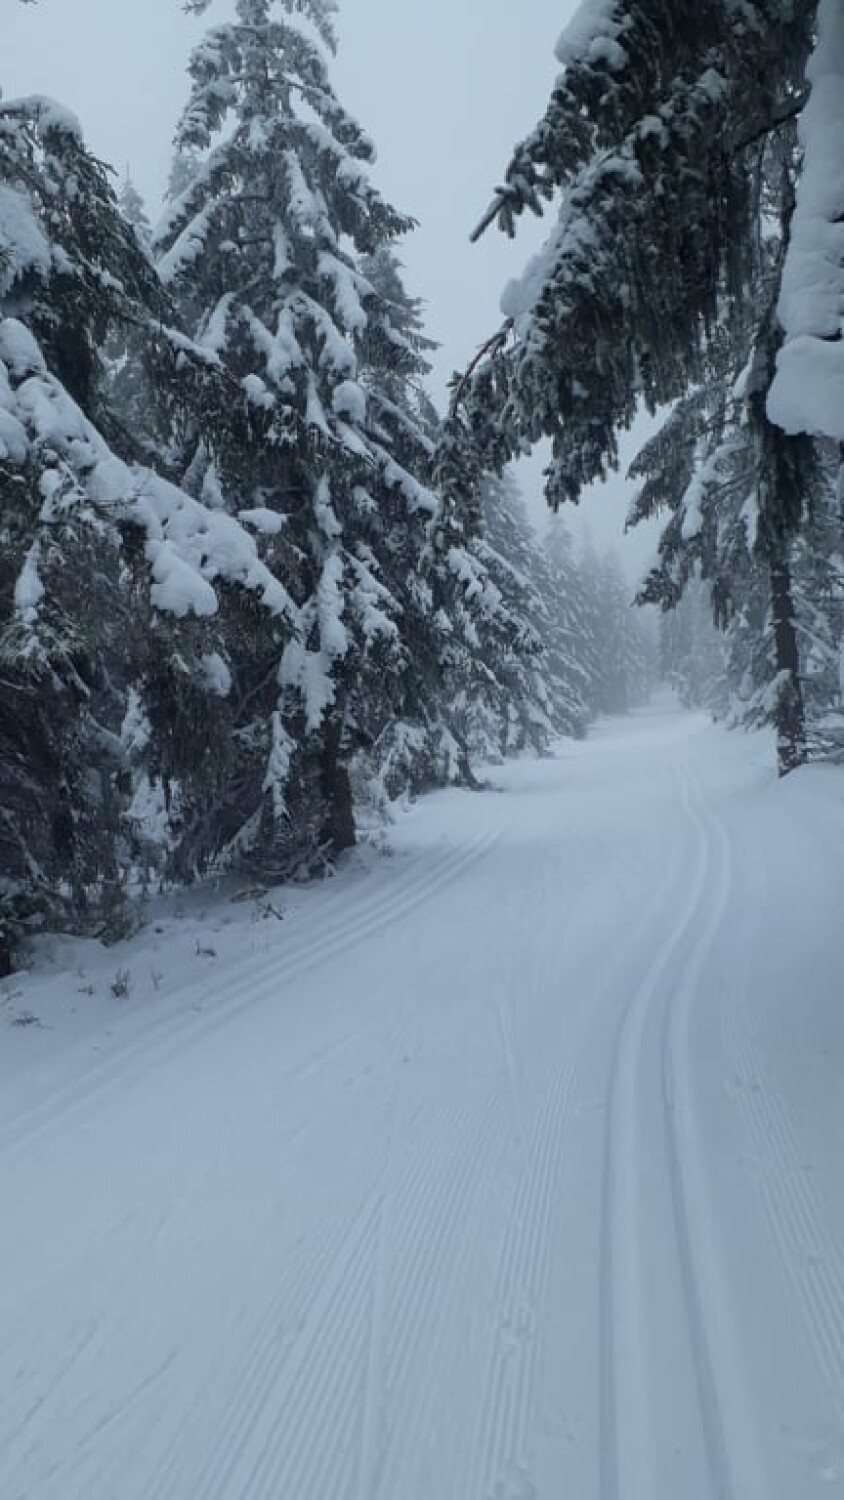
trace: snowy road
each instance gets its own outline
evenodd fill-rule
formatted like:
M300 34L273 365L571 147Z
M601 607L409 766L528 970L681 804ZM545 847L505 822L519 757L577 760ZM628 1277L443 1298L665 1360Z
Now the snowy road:
M844 867L844 774L819 767L777 786L764 740L725 736L699 719L655 712L599 730L589 743L494 773L499 792L433 796L397 825L394 857L293 898L284 922L213 924L215 956L188 962L168 928L158 943L154 992L84 1027L54 979L21 992L46 1024L0 1029L0 1497L4 1500L728 1500L823 1500L844 1494L844 1005L841 907ZM146 964L149 937L126 948L128 969Z

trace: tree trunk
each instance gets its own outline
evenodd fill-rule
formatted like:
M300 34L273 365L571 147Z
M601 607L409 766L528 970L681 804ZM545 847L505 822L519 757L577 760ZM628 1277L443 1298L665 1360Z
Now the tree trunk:
M339 715L332 715L325 727L322 763L322 787L327 809L322 831L323 842L327 844L333 855L355 845L356 834L351 783L347 768L341 763L340 756L343 730L342 719Z
M782 343L782 329L778 320L776 300L773 300L761 325L754 352L748 384L748 412L756 434L758 473L758 543L766 560L769 577L776 674L777 698L773 717L777 736L778 773L783 777L806 761L807 754L804 705L789 556L791 540L799 530L804 512L804 499L815 462L813 445L805 435L789 436L770 421L767 412L767 398L776 368L777 353ZM788 242L789 208L783 227L784 249Z
M769 566L772 616L778 689L775 717L778 768L779 776L784 776L804 763L807 755L804 706L800 675L799 653L792 592L790 566L786 556L781 555L771 559Z

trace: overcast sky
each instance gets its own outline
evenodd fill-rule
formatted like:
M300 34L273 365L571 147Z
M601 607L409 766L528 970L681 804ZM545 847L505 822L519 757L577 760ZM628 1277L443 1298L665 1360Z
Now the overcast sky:
M498 326L500 291L540 242L544 228L535 220L525 223L513 245L494 229L474 248L468 236L488 202L514 145L534 124L546 102L557 69L553 49L558 34L577 6L576 0L343 0L339 15L340 51L332 70L337 91L378 145L377 185L396 206L418 218L420 227L402 249L409 290L427 302L430 334L442 343L435 370L436 396L442 401L447 379ZM122 173L128 164L154 218L169 170L172 129L186 95L185 65L191 46L208 23L231 13L231 0L218 0L204 19L184 16L180 0L40 0L32 7L3 0L2 86L5 95L35 92L55 95L79 114L90 146ZM615 480L601 494L587 496L572 521L578 533L587 526L599 546L618 540L627 570L638 575L653 543L642 536L620 540L627 488ZM522 476L536 524L544 526L538 461L524 467Z

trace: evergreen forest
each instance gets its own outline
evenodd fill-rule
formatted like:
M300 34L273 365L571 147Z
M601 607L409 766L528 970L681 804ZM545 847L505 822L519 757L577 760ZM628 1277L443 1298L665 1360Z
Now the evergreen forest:
M543 216L548 237L490 315L489 338L454 377L446 410L432 396L426 307L406 280L401 248L414 231L413 204L395 206L380 193L372 141L334 89L334 0L238 0L219 21L209 0L188 0L197 28L164 205L151 205L86 147L84 123L48 96L0 97L0 961L8 972L22 938L40 928L117 939L137 922L145 892L227 872L262 886L324 874L394 799L447 785L478 786L487 762L585 735L594 718L640 706L658 678L729 725L773 725L780 773L844 749L841 672L844 611L844 14L838 0L585 0L558 45L559 76L544 113L502 165L501 184L467 183L466 233L518 235L525 214ZM634 461L630 525L659 518L660 547L636 597L616 556L573 545L565 509L618 464L618 438L646 410L663 418ZM520 487L518 459L549 442L547 530L536 530Z

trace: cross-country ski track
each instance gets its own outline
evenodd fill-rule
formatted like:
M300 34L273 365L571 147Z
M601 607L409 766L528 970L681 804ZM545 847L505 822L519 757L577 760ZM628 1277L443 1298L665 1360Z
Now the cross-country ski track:
M489 791L437 793L398 815L388 856L355 856L325 885L277 893L275 911L199 896L115 950L60 942L0 993L0 1500L805 1500L844 1496L844 1026L841 904L844 887L844 770L817 765L778 784L767 738L727 733L663 703L539 759L489 769ZM122 999L109 990L117 969L128 977Z

